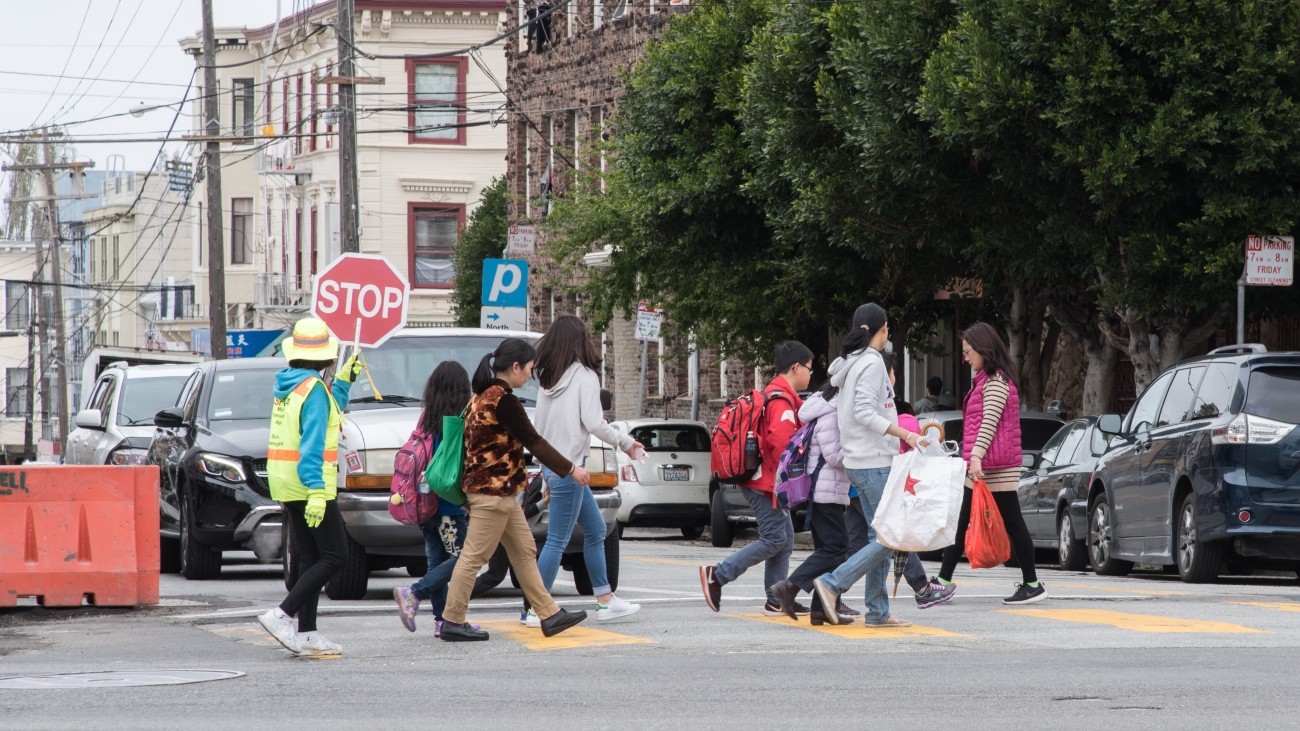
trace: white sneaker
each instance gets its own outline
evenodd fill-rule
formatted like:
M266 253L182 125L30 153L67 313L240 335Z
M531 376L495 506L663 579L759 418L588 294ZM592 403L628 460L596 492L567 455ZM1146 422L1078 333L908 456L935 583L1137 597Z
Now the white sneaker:
M531 609L526 612L520 623L527 627L539 629L541 628L541 622L539 616Z
M330 656L341 655L342 648L338 645L317 632L308 632L298 637L296 653L300 656Z
M292 652L299 652L294 619L284 614L276 607L258 616L258 621L265 630L284 647Z
M638 612L642 607L638 604L627 602L614 595L607 606L597 603L597 609L595 613L596 620L599 622L607 621L623 617L629 616Z

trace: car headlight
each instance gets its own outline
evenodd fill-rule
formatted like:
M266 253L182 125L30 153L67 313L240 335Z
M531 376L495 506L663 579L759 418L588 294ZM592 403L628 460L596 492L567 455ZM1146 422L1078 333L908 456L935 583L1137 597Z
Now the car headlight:
M197 465L204 474L215 477L234 483L242 483L246 481L246 476L240 463L228 457L205 453L198 456Z
M362 469L355 471L349 469L345 478L345 485L347 489L356 490L390 490L392 481L395 457L398 450L382 449L373 449L357 453Z
M110 453L107 460L107 464L112 465L121 466L142 465L146 463L146 458L149 450L136 448L119 448Z

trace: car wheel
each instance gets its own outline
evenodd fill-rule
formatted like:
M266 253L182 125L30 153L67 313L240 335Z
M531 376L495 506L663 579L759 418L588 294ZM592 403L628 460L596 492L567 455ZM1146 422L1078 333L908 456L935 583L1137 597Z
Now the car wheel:
M176 574L181 572L181 566L180 541L176 538L160 537L160 573L165 574Z
M1067 508L1062 514L1058 522L1058 554L1060 569L1067 571L1081 571L1086 568L1088 561L1087 546L1085 541L1074 538L1073 520Z
M416 558L405 564L405 569L409 576L415 578L420 578L424 576L428 573L428 567L427 558Z
M1095 573L1104 576L1125 576L1133 569L1133 563L1113 557L1113 516L1111 508L1104 495L1099 495L1094 501L1090 509L1088 548L1090 561Z
M357 600L366 597L369 571L369 562L364 548L345 533L345 552L343 565L326 585L325 590L327 597L333 600Z
M222 553L200 543L193 534L193 527L196 521L190 499L186 497L181 499L180 534L180 573L188 580L208 580L217 578L220 574L222 565Z
M681 530L683 537L687 539L697 539L702 536L704 530L704 526L690 526L682 527Z
M717 489L713 494L711 501L711 512L710 533L712 547L731 547L734 541L734 529L727 518L721 489Z
M514 588L519 589L521 588L521 584L518 578L515 574L513 568L511 568L508 573L510 583Z
M1223 544L1219 542L1199 542L1194 501L1194 495L1189 493L1181 502L1176 523L1175 548L1176 548L1178 572L1183 581L1189 583L1202 583L1213 581L1218 575L1223 561Z
M300 562L293 549L288 523L282 524L282 567L283 579L286 590L292 590L296 584L301 572ZM286 513L285 520L290 519Z

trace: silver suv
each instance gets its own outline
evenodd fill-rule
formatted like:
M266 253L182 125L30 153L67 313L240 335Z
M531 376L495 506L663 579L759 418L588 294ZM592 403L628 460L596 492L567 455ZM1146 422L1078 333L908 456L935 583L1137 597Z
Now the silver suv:
M125 361L109 364L99 376L85 401L85 406L75 416L75 429L69 434L64 462L68 464L95 465L142 465L155 430L154 417L158 411L173 406L185 381L196 368L194 364L128 366Z

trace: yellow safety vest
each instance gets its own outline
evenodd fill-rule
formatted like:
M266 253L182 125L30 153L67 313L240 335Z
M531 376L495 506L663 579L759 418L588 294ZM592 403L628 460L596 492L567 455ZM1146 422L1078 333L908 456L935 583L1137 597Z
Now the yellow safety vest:
M272 498L279 502L307 500L308 489L299 478L297 470L300 454L301 427L300 423L301 411L308 395L317 384L325 388L324 382L318 378L307 378L283 399L275 399L271 419L267 460L268 479ZM338 451L342 420L341 411L327 387L325 391L329 401L329 417L324 446L323 467L324 492L326 499L335 499L337 493Z

